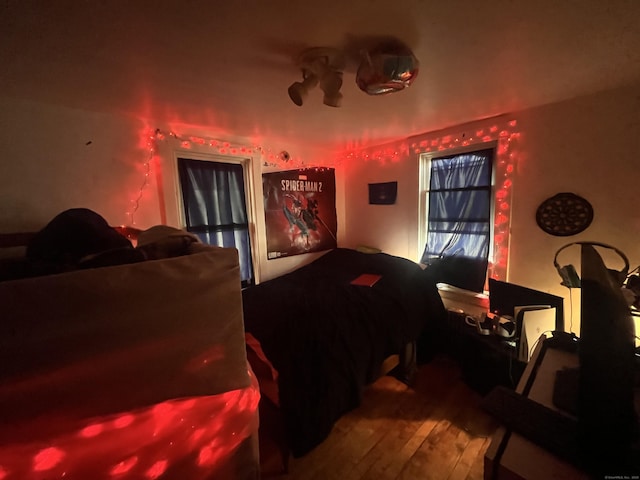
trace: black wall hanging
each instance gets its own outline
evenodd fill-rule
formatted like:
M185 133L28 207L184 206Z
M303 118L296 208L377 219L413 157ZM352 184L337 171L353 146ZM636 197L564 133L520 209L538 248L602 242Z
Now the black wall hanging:
M577 234L585 230L591 224L594 214L591 204L585 199L573 193L565 192L556 195L547 199L541 203L536 212L536 221L539 227L548 234L556 236L569 236Z
M375 204L384 205L395 204L397 193L397 181L390 182L369 184L368 183L369 191L369 204Z

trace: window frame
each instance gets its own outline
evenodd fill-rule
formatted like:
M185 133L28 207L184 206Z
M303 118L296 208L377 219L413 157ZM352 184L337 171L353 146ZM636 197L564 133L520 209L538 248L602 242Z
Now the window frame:
M429 196L431 176L431 163L435 159L465 154L491 149L493 153L490 184L490 195L491 201L489 219L489 248L488 255L489 267L487 270L488 277L495 254L494 234L496 207L496 177L498 154L498 141L489 141L491 142L478 143L458 148L445 149L421 154L418 156L419 160L419 196L418 213L419 217L418 222L418 242L416 255L419 262L422 257L428 236L429 210Z
M250 251L253 273L254 284L260 283L260 268L257 243L258 241L256 234L256 219L255 192L253 176L253 159L250 157L227 155L197 152L192 150L180 149L174 149L172 153L172 173L174 180L174 203L176 207L176 212L179 223L183 228L186 228L186 216L183 195L182 184L180 179L178 163L180 158L211 162L235 164L241 164L243 171L243 178L245 194L245 206L247 210L248 230L250 245Z

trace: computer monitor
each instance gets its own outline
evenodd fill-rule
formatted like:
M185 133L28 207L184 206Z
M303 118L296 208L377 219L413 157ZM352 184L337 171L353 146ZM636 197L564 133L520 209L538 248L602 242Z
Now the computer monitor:
M544 292L515 284L489 278L489 307L491 312L500 314L513 316L515 306L541 305L548 305L556 308L556 330L564 331L564 298Z

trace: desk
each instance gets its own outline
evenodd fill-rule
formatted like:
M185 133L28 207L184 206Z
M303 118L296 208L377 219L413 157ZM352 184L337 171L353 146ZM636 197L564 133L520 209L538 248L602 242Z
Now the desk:
M508 480L519 479L560 479L585 480L590 478L587 474L522 436L501 426L494 435L491 443L485 454L484 475L485 480L493 479ZM564 367L578 367L578 355L554 348L547 348L540 340L516 388L516 392L527 396L533 400L555 410L552 399L556 371ZM540 360L540 355L544 350L544 355Z

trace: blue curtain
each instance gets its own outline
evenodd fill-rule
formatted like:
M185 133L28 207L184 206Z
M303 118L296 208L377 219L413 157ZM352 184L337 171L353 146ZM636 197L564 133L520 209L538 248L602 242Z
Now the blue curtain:
M421 262L428 265L446 258L466 259L471 260L464 265L474 264L477 271L475 277L481 277L484 284L490 242L491 208L492 197L491 180L493 149L432 159L429 193L427 240Z
M246 207L243 168L241 164L204 161L178 158L178 168L182 191L187 230L197 235L204 243L224 247L232 247L238 249L241 278L244 285L253 284L253 273L247 212Z

